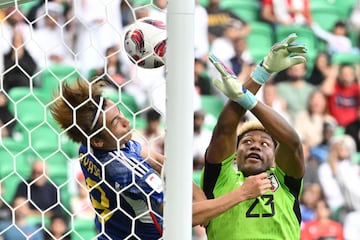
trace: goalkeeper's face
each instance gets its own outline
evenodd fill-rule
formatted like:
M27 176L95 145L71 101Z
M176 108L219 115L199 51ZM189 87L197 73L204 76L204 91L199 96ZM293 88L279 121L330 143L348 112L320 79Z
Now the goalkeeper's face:
M238 169L246 176L253 175L264 172L273 166L274 162L275 150L275 144L273 140L269 134L263 131L259 130L254 130L248 132L244 134L239 143L236 160L237 160Z
M98 142L100 145L96 146L99 148L111 150L116 149L124 144L131 139L132 135L131 132L131 128L129 120L127 119L119 109L116 104L109 100L105 100L107 101L106 108L103 114L105 114L105 126L103 132L102 130L101 138ZM103 119L103 117L99 117Z

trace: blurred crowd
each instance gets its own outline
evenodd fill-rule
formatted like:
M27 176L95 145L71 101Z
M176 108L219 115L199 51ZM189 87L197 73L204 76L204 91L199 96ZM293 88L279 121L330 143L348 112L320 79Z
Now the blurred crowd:
M276 110L295 127L302 139L306 158L306 171L300 204L303 217L301 239L337 239L360 240L360 126L360 40L360 0L341 0L196 0L194 15L194 54L194 144L193 153L194 181L199 184L199 175L204 163L204 153L209 142L214 123L226 99L212 86L211 79L218 76L216 72L208 63L207 54L211 52L233 69L240 81L246 81L252 70L275 42L292 32L297 32L300 41L308 45L307 63L294 66L273 76L263 87L257 97ZM19 116L10 105L15 105L12 96L15 89L24 88L41 91L51 99L52 93L47 87L50 81L44 74L46 70L56 66L62 69L70 67L78 77L90 82L102 76L112 85L109 91L125 93L133 99L137 109L142 110L134 123L140 141L146 141L159 152L164 152L165 104L165 67L150 69L139 68L129 60L123 49L122 40L128 26L139 18L148 17L166 22L166 0L147 1L143 0L59 0L47 1L37 0L26 4L0 10L0 68L1 72L0 105L0 130L2 139L19 139ZM36 182L41 182L42 177L52 166L41 161L32 161L28 180L23 179L8 201L0 201L0 231L8 227L12 217L10 208L15 209L15 222L25 234L33 234L30 239L50 239L58 234L68 233L68 218L64 217L64 206L53 205L60 199L52 181L40 184L45 191L54 193L38 198L28 202L27 188L38 188ZM70 213L90 220L94 213L90 207L81 175L76 175L75 188L69 201ZM31 216L44 212L51 223L63 222L62 233L46 231L47 236L40 236L34 226L30 226L23 220L24 214ZM193 229L193 239L206 239L204 228L198 227ZM10 228L9 234L17 234L18 228ZM248 113L244 121L255 117ZM0 239L14 239L4 234ZM70 76L65 74L58 81ZM50 75L56 77L55 69ZM66 239L72 239L69 233Z

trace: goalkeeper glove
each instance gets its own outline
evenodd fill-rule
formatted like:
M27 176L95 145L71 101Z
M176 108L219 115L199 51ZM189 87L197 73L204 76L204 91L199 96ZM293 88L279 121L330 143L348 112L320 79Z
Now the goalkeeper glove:
M307 52L307 47L303 44L293 42L296 40L297 36L294 32L287 37L281 41L273 45L269 53L264 57L263 61L258 64L253 72L252 71L251 78L259 84L264 84L271 75L273 73L278 72L297 64L306 62L305 56L300 55Z
M224 64L214 55L210 53L209 58L210 62L214 65L221 75L221 80L215 78L213 81L214 85L223 93L230 99L236 102L245 109L250 110L256 105L257 101L256 97L249 91L245 88L236 76L233 71Z

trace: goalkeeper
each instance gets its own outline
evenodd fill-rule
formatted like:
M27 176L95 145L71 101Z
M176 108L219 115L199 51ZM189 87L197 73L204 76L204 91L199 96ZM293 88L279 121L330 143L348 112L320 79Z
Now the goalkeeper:
M305 46L295 42L297 35L292 33L287 38L273 46L267 55L251 74L251 79L242 85L230 69L223 64L213 55L208 56L211 62L221 74L221 79L214 79L214 85L230 99L222 111L213 132L213 135L205 156L205 166L202 177L202 187L208 199L215 199L223 196L242 185L251 176L266 172L271 182L271 189L257 198L243 201L211 220L207 227L207 235L209 240L216 239L238 240L245 239L285 239L294 240L299 239L301 218L299 206L299 196L301 192L304 172L304 159L301 141L294 129L277 113L272 109L256 99L254 95L272 74L306 61L303 55L307 50ZM251 121L244 123L237 134L237 128L240 120L246 111L250 111L257 117L258 121ZM234 170L233 163L235 159L238 170Z

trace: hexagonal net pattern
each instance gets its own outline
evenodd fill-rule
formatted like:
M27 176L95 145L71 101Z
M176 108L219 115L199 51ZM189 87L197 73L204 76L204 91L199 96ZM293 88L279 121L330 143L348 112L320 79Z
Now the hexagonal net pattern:
M151 69L140 68L141 60L131 59L124 50L123 42L125 33L131 24L145 16L165 22L166 18L165 7L160 1L150 0L82 0L44 1L36 0L0 9L0 50L3 55L0 59L0 134L0 236L9 239L161 239L163 194L162 185L162 157L164 146L165 75L163 66Z

